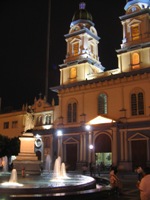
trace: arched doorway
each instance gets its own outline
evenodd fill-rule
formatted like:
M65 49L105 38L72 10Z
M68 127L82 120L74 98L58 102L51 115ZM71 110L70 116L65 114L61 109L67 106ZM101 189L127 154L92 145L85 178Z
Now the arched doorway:
M111 145L111 141L110 137L106 134L101 134L97 136L95 140L95 157L96 165L100 165L102 169L100 170L102 170L106 169L105 170L109 169L112 163L112 158Z

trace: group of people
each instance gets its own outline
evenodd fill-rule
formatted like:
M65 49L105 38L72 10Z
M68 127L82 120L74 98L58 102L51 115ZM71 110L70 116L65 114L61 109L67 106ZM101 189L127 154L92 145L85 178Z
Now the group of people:
M136 168L136 172L138 176L138 180L136 186L139 189L140 193L140 199L143 200L150 200L150 167L145 167L147 168L143 169L141 167L137 167L139 168ZM123 194L122 189L123 189L123 185L117 174L118 172L117 167L112 167L110 171L110 184L113 189L120 195L121 194Z

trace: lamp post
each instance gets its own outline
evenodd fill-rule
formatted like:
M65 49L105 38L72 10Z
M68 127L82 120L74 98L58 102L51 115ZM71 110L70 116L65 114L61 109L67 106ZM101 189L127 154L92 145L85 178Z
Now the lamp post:
M90 161L92 164L93 160L93 150L94 146L91 144L90 143L89 148L91 153L90 154Z
M89 160L88 158L89 162L90 164L93 160L92 156L93 152L93 145L92 140L93 142L92 137L92 128L90 124L87 124L85 127L85 128L88 132L89 142Z
M58 144L58 156L62 157L61 156L62 152L61 144L62 146L62 137L63 133L62 130L57 130Z

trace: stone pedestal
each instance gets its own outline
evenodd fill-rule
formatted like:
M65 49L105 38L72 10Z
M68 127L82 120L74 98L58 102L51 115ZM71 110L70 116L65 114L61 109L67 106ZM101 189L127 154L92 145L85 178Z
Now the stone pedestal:
M22 137L19 138L21 143L20 144L20 152L17 157L16 160L13 161L13 168L16 169L18 174L21 174L23 169L24 171L24 173L27 174L40 174L41 172L41 161L39 161L35 153L34 152L35 139L32 133L24 133Z

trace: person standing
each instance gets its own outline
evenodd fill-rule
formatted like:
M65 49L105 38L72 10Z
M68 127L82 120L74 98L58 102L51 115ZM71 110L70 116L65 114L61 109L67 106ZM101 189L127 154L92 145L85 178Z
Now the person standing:
M94 168L93 164L94 163L90 162L89 167L90 172L90 176L93 176Z
M138 176L138 181L141 181L142 177L143 179L144 173L144 172L141 166L138 166L135 171L136 171L136 172Z
M110 177L109 178L111 187L113 188L111 189L115 189L114 190L118 195L122 195L123 193L122 192L122 188L123 186L121 181L117 175L118 172L117 167L111 167L110 174L109 175Z
M150 200L150 167L146 167L144 170L144 175L140 182L139 183L138 187L140 191L140 196L141 200Z

